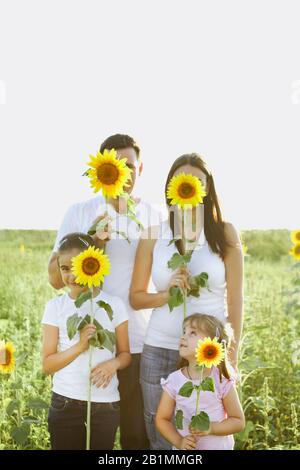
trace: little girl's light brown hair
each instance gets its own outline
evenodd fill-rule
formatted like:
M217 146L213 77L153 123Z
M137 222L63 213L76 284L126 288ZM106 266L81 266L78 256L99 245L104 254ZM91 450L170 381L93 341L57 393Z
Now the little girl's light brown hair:
M230 378L230 374L228 370L228 366L229 362L227 355L228 350L230 350L231 343L233 339L233 332L231 327L229 323L224 324L219 320L213 316L205 314L195 313L186 318L183 323L183 327L187 325L196 329L196 331L200 332L204 334L208 337L212 339L216 337L220 343L223 343L225 351L225 357L221 363L217 366L219 371L220 381L222 381L222 376L228 379ZM188 362L185 358L180 358L178 365L178 369L188 366Z

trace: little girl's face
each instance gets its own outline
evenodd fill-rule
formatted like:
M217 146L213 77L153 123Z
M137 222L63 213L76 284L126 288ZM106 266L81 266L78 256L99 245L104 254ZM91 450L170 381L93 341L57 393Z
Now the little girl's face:
M72 266L72 258L78 255L81 251L77 249L72 249L72 250L61 253L58 258L58 262L63 283L70 289L70 293L72 297L78 297L76 296L86 288L80 285L75 282L75 277L71 270Z
M179 346L179 353L181 357L189 360L195 358L195 350L197 346L198 341L206 337L205 333L198 330L192 325L188 323L185 323L183 329L183 333L180 339Z

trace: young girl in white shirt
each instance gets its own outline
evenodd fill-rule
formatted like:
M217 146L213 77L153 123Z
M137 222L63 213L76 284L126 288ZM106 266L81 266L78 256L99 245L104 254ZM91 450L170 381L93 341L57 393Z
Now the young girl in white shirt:
M47 303L42 321L43 327L43 371L47 374L53 374L52 398L48 418L48 425L52 449L85 449L86 435L86 427L88 376L88 353L89 341L93 336L96 329L95 325L89 324L82 328L70 341L67 331L67 319L75 313L83 318L90 313L90 302L84 302L80 308L76 308L75 301L78 295L88 289L75 283L75 277L71 270L72 259L90 246L94 246L93 238L83 233L73 233L65 236L60 243L58 253L58 264L63 281L69 292L56 297ZM93 293L94 316L104 329L115 333L116 339L116 346L113 352L106 349L93 348L92 361L92 390L91 399L92 403L91 422L91 449L104 450L109 450L113 448L116 433L120 419L118 381L116 372L127 367L131 360L129 349L128 330L128 315L123 301L118 297L110 295L95 287ZM111 320L105 310L98 305L99 300L106 302L112 307L113 313Z

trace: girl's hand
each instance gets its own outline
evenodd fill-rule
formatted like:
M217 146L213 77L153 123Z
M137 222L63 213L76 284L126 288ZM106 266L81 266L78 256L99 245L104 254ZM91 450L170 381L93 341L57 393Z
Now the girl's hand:
M191 435L189 435L187 436L182 438L181 441L180 446L180 450L192 450L196 449L196 440L195 436Z
M187 268L185 267L181 267L176 270L172 276L170 282L167 289L168 292L171 287L178 287L184 292L190 288L189 279L190 274Z
M96 326L92 324L89 324L80 330L80 340L79 342L82 352L88 349L89 345L89 340L93 337L95 332L96 332Z
M190 426L189 427L189 431L191 434L191 435L200 437L201 436L206 436L211 434L211 424L213 423L210 423L210 426L208 430L206 431L201 431Z
M110 382L113 376L117 371L118 368L117 363L115 359L111 359L111 360L106 361L97 365L97 366L92 369L91 378L93 386L94 385L97 387L101 387L105 388Z

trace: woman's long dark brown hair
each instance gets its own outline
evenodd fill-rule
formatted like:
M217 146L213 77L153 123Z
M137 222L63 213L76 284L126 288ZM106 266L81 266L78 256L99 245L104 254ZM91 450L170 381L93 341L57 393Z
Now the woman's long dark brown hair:
M226 250L230 245L225 236L225 223L223 220L219 203L215 188L213 177L204 159L198 153L193 153L189 154L185 154L177 158L170 169L166 182L165 189L165 196L167 205L170 206L170 201L167 197L167 188L176 170L185 165L190 165L199 169L207 176L207 196L203 199L204 207L204 233L211 250L216 253L224 260ZM174 237L175 237L174 224L174 211L170 210L169 213L169 223ZM179 251L180 249L180 242L177 240L176 245Z

